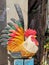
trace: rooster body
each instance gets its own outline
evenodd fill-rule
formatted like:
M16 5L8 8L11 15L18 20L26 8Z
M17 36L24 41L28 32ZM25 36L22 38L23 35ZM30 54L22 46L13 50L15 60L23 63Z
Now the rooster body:
M22 57L29 57L34 55L38 50L38 48L35 44L35 42L32 42L31 37L31 36L27 37L29 38L23 42L21 42L23 43L18 46L15 45L15 47L13 43L13 47L11 42L7 47L9 51L14 52L21 52ZM12 47L11 48L11 46L12 46Z
M14 32L12 34L18 34L18 35L12 36L12 38L9 39L9 41L8 41L7 50L9 50L10 52L15 53L15 52L20 52L22 57L29 57L35 55L35 53L38 51L38 43L36 39L34 34L30 34L31 33L26 31L25 32L17 31L15 33ZM30 31L31 29L28 29ZM27 37L26 40L25 37ZM22 28L21 30L23 30ZM32 30L34 32L34 30ZM10 34L11 37L11 34ZM27 34L28 33L28 35ZM19 29L20 30L20 29ZM26 32L27 32L27 33ZM25 34L24 33L25 33ZM25 36L26 35L26 36Z
M18 15L20 19L17 21L13 18L11 19L13 22L14 23L10 22L8 24L6 28L5 26L5 30L2 31L2 34L0 38L1 40L0 41L1 43L6 42L7 44L7 50L12 53L15 53L20 52L21 54L21 56L26 58L27 56L27 58L35 55L38 50L38 46L39 44L36 38L36 37L37 32L36 31L32 29L26 29L28 30L24 31L24 22L21 10L18 4L17 6L15 5ZM4 41L3 39L4 37ZM5 43L4 45L6 45ZM6 40L8 41L5 41Z

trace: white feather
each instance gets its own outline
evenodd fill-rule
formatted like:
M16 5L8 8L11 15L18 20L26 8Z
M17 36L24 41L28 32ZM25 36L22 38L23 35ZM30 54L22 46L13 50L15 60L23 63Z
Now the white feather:
M36 53L38 50L38 46L34 43L36 42L32 42L31 37L30 35L23 44L23 46L28 52L32 53Z

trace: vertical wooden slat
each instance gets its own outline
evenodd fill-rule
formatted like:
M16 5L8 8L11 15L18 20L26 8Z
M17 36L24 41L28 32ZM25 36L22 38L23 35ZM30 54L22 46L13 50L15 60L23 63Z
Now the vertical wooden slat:
M34 65L34 58L30 58L32 59L14 59L14 65Z
M15 59L14 61L14 65L23 65L23 59Z
M25 59L24 64L25 65L34 65L34 58L30 59Z

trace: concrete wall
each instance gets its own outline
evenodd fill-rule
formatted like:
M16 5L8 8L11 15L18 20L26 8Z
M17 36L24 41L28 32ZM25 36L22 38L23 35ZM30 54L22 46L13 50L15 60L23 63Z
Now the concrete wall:
M10 18L12 18L12 17L16 19L17 21L18 17L18 16L14 6L14 4L19 4L22 10L24 18L25 26L25 30L27 28L28 16L28 0L6 0L6 5L8 10L7 11L7 22L11 21Z

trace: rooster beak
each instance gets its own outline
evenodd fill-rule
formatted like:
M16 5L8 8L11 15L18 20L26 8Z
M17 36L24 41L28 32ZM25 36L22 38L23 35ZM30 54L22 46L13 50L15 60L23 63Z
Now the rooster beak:
M33 36L36 38L38 36Z

